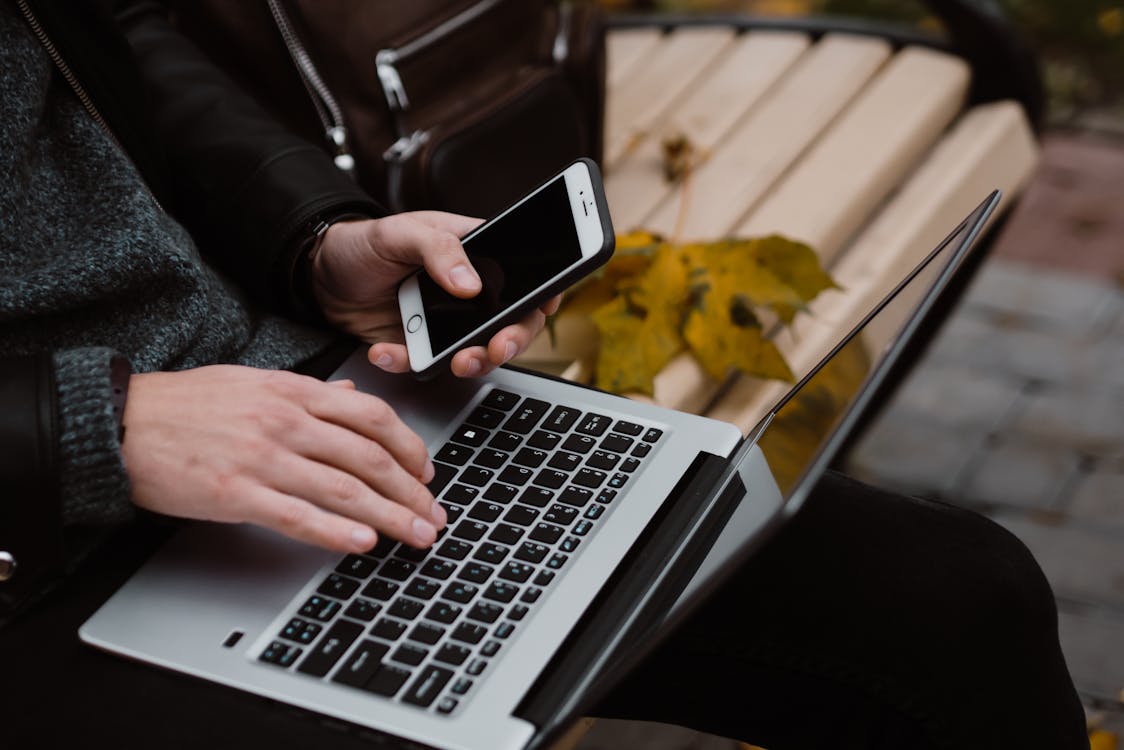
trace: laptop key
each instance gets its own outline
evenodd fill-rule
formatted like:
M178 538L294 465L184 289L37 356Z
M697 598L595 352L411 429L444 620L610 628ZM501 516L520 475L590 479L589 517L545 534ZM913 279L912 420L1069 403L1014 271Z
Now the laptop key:
M483 672L487 665L486 661L482 659L476 659L470 663L466 669L467 674L474 676L480 675Z
M576 429L577 432L582 433L596 437L600 437L608 428L611 420L606 416L594 413L589 413L580 419Z
M375 572L374 571L378 564L375 560L361 555L349 554L336 566L336 571L342 574L356 578L365 579Z
M386 561L381 568L379 572L380 575L397 581L404 581L415 571L417 566L414 563L396 558L393 558Z
M534 583L537 586L545 586L550 584L555 578L555 573L548 570L543 570L538 573L535 578Z
M362 591L363 596L382 601L388 601L400 588L398 584L379 579L374 579Z
M490 599L504 603L510 602L520 590L517 586L499 581L492 583L484 593L484 597Z
M455 527L452 533L453 536L470 542L477 541L487 533L489 527L485 524L475 521L464 520Z
M451 624L461 612L462 608L453 604L443 601L438 601L433 604L426 613L425 618L445 624Z
M462 466L466 464L472 456L475 451L471 448L453 443L446 443L434 456L432 460L456 466Z
M458 574L458 578L474 583L485 583L495 569L490 566L474 562L467 562Z
M357 598L349 605L344 614L349 617L366 622L370 622L378 614L382 607L378 604L367 599L361 598Z
M542 594L542 589L535 587L530 587L524 591L520 598L520 601L530 604L535 603Z
M433 479L427 484L427 488L435 497L439 495L441 491L456 474L456 468L438 463L434 463L435 473Z
M568 558L566 555L560 554L555 554L546 563L547 567L554 569L558 569L562 567Z
M465 484L455 483L446 491L442 499L448 502L456 503L460 505L470 505L477 497L479 493L479 488L466 485Z
M523 619L529 611L529 607L521 604L520 605L516 605L509 611L508 616L511 620L518 621Z
M323 626L318 624L309 622L298 618L293 618L283 629L279 635L282 638L300 643L307 644L311 643L321 631Z
M453 675L453 671L434 665L430 665L421 672L402 697L403 702L427 708L436 698Z
M455 710L459 702L454 698L447 696L441 699L437 704L436 709L440 714L448 714Z
M418 642L430 645L436 644L440 640L446 629L423 622L416 625L410 633L408 638Z
M427 650L407 644L403 644L399 646L391 657L392 660L412 666L420 665L428 654Z
M395 641L400 638L407 628L405 624L383 617L370 630L371 635L391 641Z
M614 469L620 461L619 455L600 450L595 450L587 459L586 464L594 468L608 471Z
M564 529L548 523L539 523L531 533L528 538L550 545L555 543L564 534Z
M527 397L502 426L506 430L523 435L528 434L534 428L550 406L547 402Z
M349 599L357 590L361 582L350 578L333 573L328 576L317 589L317 593L327 596L343 600Z
M513 463L531 468L538 468L546 459L548 454L544 451L528 447L524 447L518 451L512 459Z
M520 527L505 523L501 523L494 528L488 538L499 543L510 545L515 544L521 537L525 530Z
M579 507L585 507L593 497L593 493L590 489L572 486L568 486L559 497L559 501L568 505Z
M440 505L445 509L447 516L447 524L454 524L464 512L464 508L460 506L447 502L441 502Z
M562 436L556 433L545 430L536 430L526 442L531 447L543 450L548 452L554 449L562 441Z
M485 602L477 602L466 615L467 618L490 624L496 621L503 612L503 607Z
M488 447L510 453L517 449L522 442L522 436L513 433L501 431L495 434L488 443Z
M411 562L418 563L425 559L429 553L429 549L420 549L401 544L395 551L394 556Z
M595 499L597 503L607 504L612 502L617 497L618 493L616 489L603 489L598 494Z
M519 486L523 486L530 480L533 475L532 471L524 467L514 466L508 466L498 475L498 480L507 484Z
M661 430L654 428L649 428L642 438L643 441L647 443L654 443L659 440L663 433Z
M281 641L272 641L262 653L259 657L259 660L265 662L288 668L303 654L304 650L294 645L285 643Z
M464 425L462 425L453 435L450 440L473 448L481 446L491 433L489 431Z
M592 450L596 444L596 440L588 436L575 434L567 437L562 446L563 449L574 453L585 454Z
M584 515L585 518L595 520L601 517L606 509L600 505L590 506L585 512Z
M476 466L469 466L462 470L458 478L460 481L479 488L484 486L491 480L494 475L492 470Z
M574 536L570 536L563 540L559 546L559 549L564 552L570 553L577 549L577 548L580 543L580 539Z
M451 643L447 643L440 649L434 657L434 660L455 666L458 666L464 662L471 653L471 650Z
M420 571L420 574L430 578L435 578L441 580L447 579L455 571L457 566L455 564L445 560L431 559L424 564Z
M532 509L524 506L516 505L509 509L504 516L504 520L523 526L527 526L534 522L539 515L538 511Z
M333 675L332 680L353 687L361 687L367 683L380 668L382 660L389 651L389 647L384 644L369 640L364 640L355 649L337 672Z
M621 471L628 473L632 473L639 467L641 462L637 458L629 457L625 458L620 467Z
M548 462L549 467L568 472L572 472L578 468L581 462L581 456L564 451L557 451Z
M591 488L595 488L600 487L605 480L607 475L603 472L585 467L582 467L574 476L572 481L576 484Z
M507 504L518 495L518 489L509 485L503 484L499 482L494 482L483 494L484 498L498 503Z
M501 644L494 640L488 640L481 648L481 655L488 657L492 657L496 655L501 648Z
M534 570L533 566L522 563L514 562L508 562L499 573L500 577L519 583L523 583L530 577Z
M565 505L555 504L543 515L543 520L552 523L564 526L568 525L575 520L578 514L577 509Z
M553 499L555 493L551 490L540 487L528 487L519 498L519 502L536 507L543 507Z
M342 606L339 601L321 596L314 595L308 599L300 609L299 614L305 617L310 617L325 622L333 618Z
M509 458L509 454L504 452L489 448L486 448L477 455L473 463L491 469L497 469L503 466Z
M324 677L363 631L363 627L355 623L345 620L339 620L332 625L316 645L296 668L299 672L319 677Z
M493 388L484 399L481 403L486 406L504 411L510 411L519 402L520 396L498 388Z
M489 523L496 520L504 510L503 506L488 502L482 501L478 501L469 511L469 517Z
M446 587L440 596L444 599L463 604L468 602L474 597L478 590L476 586L472 584L459 581L452 581Z
M457 539L448 539L440 545L435 554L455 560L463 560L472 551L473 545Z
M499 426L503 421L506 416L504 412L493 409L483 406L478 406L466 419L467 423L490 430Z
M509 548L489 542L479 547L473 557L484 562L495 565L500 563L509 552Z
M626 421L620 419L613 427L613 431L634 437L639 436L644 430L644 426Z
M412 620L420 614L425 606L420 602L403 597L396 600L387 610L387 614L406 620Z
M580 411L567 406L559 405L554 408L546 419L543 424L545 428L564 433L568 431L578 419L582 415Z
M636 444L630 454L639 458L645 458L650 452L652 447L650 444L641 442Z
M481 640L487 632L487 627L466 622L463 622L454 629L451 638L460 641L471 644L476 644Z
M363 687L364 690L386 697L394 697L412 674L407 670L387 665L383 665Z
M582 519L572 530L573 533L579 536L586 536L593 526L593 523L589 520ZM599 507L598 505L593 507Z
M616 472L609 480L607 484L608 487L614 489L620 489L628 481L629 475L621 472Z
M600 448L605 451L619 454L627 452L633 445L635 441L632 438L612 432L603 438L600 444Z
M505 639L509 637L515 628L514 624L510 622L504 622L497 627L494 632L495 637L502 639Z
M461 695L465 695L474 683L470 680L462 678L455 682L451 688L451 691L456 694Z
M549 551L549 547L544 545L525 542L515 551L515 557L521 560L533 563L541 562L545 558Z
M568 474L553 469L547 468L541 470L536 476L534 480L534 484L552 489L559 489L569 478Z

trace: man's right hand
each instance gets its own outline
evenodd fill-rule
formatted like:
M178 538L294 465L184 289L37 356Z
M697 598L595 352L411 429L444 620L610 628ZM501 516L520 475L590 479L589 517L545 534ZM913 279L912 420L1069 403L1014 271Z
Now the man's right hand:
M349 381L329 383L291 373L221 365L177 372L140 374L131 377L124 419L123 459L132 484L132 499L137 506L172 516L228 522L248 522L267 527L298 540L340 551L365 552L375 545L378 534L385 534L418 548L429 547L446 523L446 514L423 484L432 478L434 469L421 438L403 423L388 404L373 396L356 391Z

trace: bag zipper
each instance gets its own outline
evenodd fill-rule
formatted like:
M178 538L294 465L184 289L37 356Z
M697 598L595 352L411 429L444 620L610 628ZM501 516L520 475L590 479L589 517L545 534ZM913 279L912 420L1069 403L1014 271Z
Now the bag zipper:
M33 33L85 110L118 150L133 166L139 174L139 169L99 111L73 71L62 57L57 48L50 39L25 0L16 0L16 4ZM162 212L167 213L142 176L141 181L157 208Z
M355 161L348 146L348 134L341 108L319 74L307 51L295 33L290 19L279 0L267 0L270 11L303 85L308 93L324 129L325 135L334 152L334 162L337 168L354 178Z

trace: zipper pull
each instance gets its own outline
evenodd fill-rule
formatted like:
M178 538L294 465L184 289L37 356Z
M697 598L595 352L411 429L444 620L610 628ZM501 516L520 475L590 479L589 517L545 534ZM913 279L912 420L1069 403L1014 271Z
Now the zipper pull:
M388 104L392 110L403 111L409 109L409 102L399 74L395 66L397 55L393 49L386 49L378 52L375 61L377 74L384 91Z
M355 161L347 146L347 134L346 129L342 126L333 126L326 131L327 138L336 148L336 154L333 159L336 167L349 176L354 177Z
M406 161L423 145L430 139L428 131L416 130L408 136L402 136L384 152L383 157L386 162L400 163Z

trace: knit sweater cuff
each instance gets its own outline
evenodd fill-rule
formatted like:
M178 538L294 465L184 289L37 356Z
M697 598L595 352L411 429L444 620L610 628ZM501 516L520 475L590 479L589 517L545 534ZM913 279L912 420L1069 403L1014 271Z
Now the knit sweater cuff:
M60 482L63 524L116 524L132 519L135 509L130 500L130 484L121 455L111 397L111 361L116 354L112 349L99 347L67 350L54 355L58 393Z

